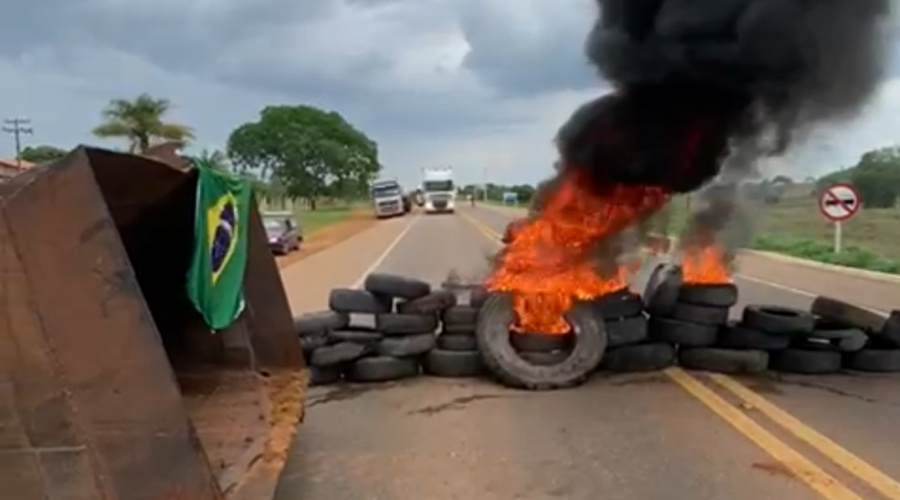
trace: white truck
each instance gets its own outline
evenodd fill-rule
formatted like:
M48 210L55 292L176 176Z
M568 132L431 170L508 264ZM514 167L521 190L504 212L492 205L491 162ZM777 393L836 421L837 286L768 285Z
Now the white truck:
M396 179L382 179L374 181L371 187L371 199L376 217L381 218L396 216L405 214L403 194L403 190L399 183Z
M450 212L454 212L457 192L454 184L452 167L441 167L431 168L427 167L423 169L423 176L422 187L424 202L425 213Z

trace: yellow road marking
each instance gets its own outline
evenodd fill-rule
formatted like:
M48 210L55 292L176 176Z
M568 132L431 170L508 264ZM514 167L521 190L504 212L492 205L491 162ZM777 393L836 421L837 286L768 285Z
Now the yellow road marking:
M711 375L712 380L764 414L771 420L798 438L814 448L844 469L872 487L890 500L900 500L900 483L895 480L817 431L804 424L798 419L732 378L721 375Z
M691 395L702 403L746 437L790 470L794 475L828 500L846 499L863 499L808 459L783 442L688 373L679 368L670 368L664 371L669 377Z
M683 389L759 447L786 467L801 481L828 500L862 500L862 498L810 460L779 439L684 370L676 367L665 370L665 374ZM891 479L808 427L804 425L775 406L741 386L744 391L737 391L728 385L729 380L739 386L737 382L723 375L714 375L714 380L750 403L749 398L762 400L761 404L755 402L751 403L772 419L821 451L827 456L877 489L891 500L899 500L898 491L893 489L897 485ZM468 215L458 212L460 216L489 239L499 243L501 238L499 234ZM834 450L827 452L808 439L813 439L820 444L826 442L846 454L837 459ZM779 415L780 422L771 416ZM804 435L818 437L804 439ZM791 422L791 427L786 426L785 422ZM847 454L858 462L848 459ZM852 462L856 468L849 468Z

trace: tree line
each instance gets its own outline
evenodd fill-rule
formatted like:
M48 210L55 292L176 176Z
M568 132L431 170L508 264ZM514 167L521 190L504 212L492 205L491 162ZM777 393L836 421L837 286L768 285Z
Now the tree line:
M311 209L315 209L317 200L323 197L342 198L359 198L367 195L368 187L381 170L377 143L336 112L305 105L275 105L264 108L256 121L241 124L230 133L225 151L204 150L197 156L214 167L249 179L258 193L268 198L307 200ZM142 94L134 99L113 99L102 111L102 122L91 131L95 137L125 140L128 153L145 154L154 146L170 141L186 144L195 138L194 130L188 126L168 121L167 116L172 106L169 100ZM34 163L50 162L63 157L68 151L47 145L25 147L19 155L22 160Z

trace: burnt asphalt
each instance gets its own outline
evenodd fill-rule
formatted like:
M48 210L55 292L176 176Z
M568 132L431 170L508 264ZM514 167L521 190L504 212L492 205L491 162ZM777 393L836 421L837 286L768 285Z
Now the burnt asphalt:
M774 420L701 374L687 375L720 403L693 394L666 373L620 376L596 376L583 386L565 391L534 393L505 389L489 381L419 378L392 384L314 388L309 391L306 419L299 431L276 492L277 500L500 499L708 500L900 498L900 487L895 496L879 496L873 485L887 492L900 477L900 449L896 446L897 424L900 420L900 377L847 375L821 377L765 376L735 381L797 419L798 425L787 425L783 415ZM283 271L294 313L324 308L328 288L353 285L369 268L417 277L438 285L446 280L477 281L487 273L489 258L500 248L484 232L500 233L514 214L487 208L465 208L455 215L413 216L385 221L375 228ZM813 297L784 276L784 285L771 285L755 280L738 280L743 303L766 303L807 308ZM865 462L863 480L843 469L852 462L807 431L817 431ZM804 479L797 476L797 463L813 464L818 472ZM802 458L784 453L787 446ZM760 438L760 430L776 442Z

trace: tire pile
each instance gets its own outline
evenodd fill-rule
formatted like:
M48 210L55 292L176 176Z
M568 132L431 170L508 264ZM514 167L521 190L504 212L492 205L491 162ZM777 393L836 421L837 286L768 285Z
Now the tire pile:
M751 305L745 307L739 321L729 321L729 310L737 303L738 291L734 285L691 285L682 282L679 268L672 266L659 266L651 276L645 295L645 307L650 316L646 341L623 347L613 347L613 324L607 323L611 347L602 364L613 371L643 371L656 370L677 363L688 369L734 374L748 374L771 370L788 373L811 374L836 373L845 369L869 372L900 372L900 311L896 311L888 318L855 306L824 297L819 297L808 311L775 306Z
M384 382L416 376L423 372L440 377L468 377L480 375L483 369L475 338L476 323L479 309L487 297L485 290L473 289L466 304L459 304L457 294L450 290L433 290L427 282L392 274L372 273L365 278L363 289L333 289L329 297L329 310L306 314L295 319L295 327L310 369L310 385L323 385L345 380L353 382Z

